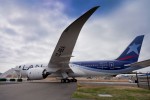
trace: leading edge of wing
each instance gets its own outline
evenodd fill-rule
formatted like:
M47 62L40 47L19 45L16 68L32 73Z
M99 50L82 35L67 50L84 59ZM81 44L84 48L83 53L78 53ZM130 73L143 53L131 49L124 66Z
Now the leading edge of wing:
M68 26L63 32L57 44L53 53L49 62L49 65L48 65L50 68L50 64L58 64L60 62L69 62L72 55L73 50L77 39L80 32L82 28L85 23L89 18L97 9L98 8L100 7L98 6L92 8L81 16Z

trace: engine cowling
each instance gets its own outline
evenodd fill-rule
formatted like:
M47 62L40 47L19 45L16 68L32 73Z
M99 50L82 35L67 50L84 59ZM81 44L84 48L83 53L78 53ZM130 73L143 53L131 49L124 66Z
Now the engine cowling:
M30 69L29 69L27 73L28 75L28 79L31 80L39 80L44 79L49 75L51 74L45 70L47 69L41 68L32 68Z

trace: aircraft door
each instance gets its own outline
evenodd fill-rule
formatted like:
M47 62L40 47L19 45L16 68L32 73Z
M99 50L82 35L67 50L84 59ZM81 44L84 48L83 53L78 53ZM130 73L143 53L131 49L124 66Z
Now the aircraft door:
M114 69L115 67L114 66L114 62L109 62L110 69Z

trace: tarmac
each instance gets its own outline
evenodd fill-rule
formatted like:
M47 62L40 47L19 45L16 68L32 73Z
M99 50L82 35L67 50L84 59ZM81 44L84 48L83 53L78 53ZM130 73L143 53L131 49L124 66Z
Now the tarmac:
M16 82L8 82L6 83L0 82L0 100L81 100L79 99L71 98L72 94L73 94L77 87L77 83L69 83L51 82L45 82L39 81L41 82L34 81L32 82L20 82L22 83ZM78 82L79 84L83 84L87 85L87 84L92 86L99 85L108 85L108 86L112 85L117 86L115 85L128 86L138 86L134 83L122 82Z
M63 84L56 82L24 82L20 83L11 83L3 84L5 83L0 83L0 100L71 100L71 96L76 89L77 85L77 83L69 83Z
M95 85L104 86L119 86L117 85L122 86L137 86L137 83L133 83L125 82L78 82L81 84L95 86Z

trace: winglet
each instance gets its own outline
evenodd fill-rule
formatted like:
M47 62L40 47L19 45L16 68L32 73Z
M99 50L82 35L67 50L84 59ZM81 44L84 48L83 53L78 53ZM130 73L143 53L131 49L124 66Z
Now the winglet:
M86 13L85 13L73 22L73 23L72 23L64 30L64 32L67 32L72 25L78 22L82 23L80 24L81 27L80 28L82 28L86 21L89 19L90 16L95 12L100 6L96 6L87 11ZM80 20L80 21L79 20ZM82 22L81 22L82 21ZM63 35L63 34L62 34Z

